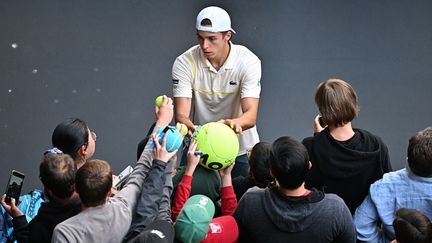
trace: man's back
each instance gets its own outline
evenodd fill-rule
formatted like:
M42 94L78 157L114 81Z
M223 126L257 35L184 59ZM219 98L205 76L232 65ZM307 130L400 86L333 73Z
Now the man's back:
M395 238L394 230L392 225L395 213L398 208L412 208L420 211L430 218L432 217L432 178L418 176L412 173L408 166L407 168L385 174L383 178L371 185L370 193L364 201L358 208L354 216L354 220L356 225L359 239L367 241L376 241L379 239L383 242L385 236L388 240ZM377 220L382 221L384 235L381 235L377 227Z
M57 226L54 232L53 239L56 242L121 242L128 230L130 225L131 213L127 206L125 201L120 198L113 197L109 199L106 204L99 207L90 208L67 220Z
M309 151L310 159L313 165L310 174L306 181L306 188L313 187L317 188L326 187L326 192L337 194L343 199L353 215L358 206L360 205L368 193L369 185L381 178L384 173L391 171L391 165L389 160L387 147L380 138L365 130L359 129L353 129L355 133L348 141L338 141L332 137L330 129L327 128L314 136L304 139L303 143Z
M327 194L313 189L307 196L295 197L284 196L278 189L274 188L261 189L253 188L246 193L240 201L237 209L234 214L238 224L240 233L239 242L355 242L355 230L349 210L341 198L333 194Z

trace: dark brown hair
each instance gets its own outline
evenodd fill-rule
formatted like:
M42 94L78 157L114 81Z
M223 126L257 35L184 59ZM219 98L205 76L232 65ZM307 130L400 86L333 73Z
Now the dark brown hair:
M432 242L432 224L428 217L415 209L401 208L396 211L395 218L393 222L393 225L395 232L396 239L398 243L428 243Z
M421 131L420 131L410 138L408 147L407 151L408 163L410 168L413 173L419 176L424 177L432 177L432 127L428 127Z

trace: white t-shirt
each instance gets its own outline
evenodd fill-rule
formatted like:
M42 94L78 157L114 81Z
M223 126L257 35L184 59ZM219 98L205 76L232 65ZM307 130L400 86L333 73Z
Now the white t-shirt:
M239 117L243 114L240 99L249 97L252 98L259 98L261 89L261 60L246 47L230 43L231 47L229 55L222 67L217 71L204 56L199 45L194 46L179 56L174 62L172 71L173 87L173 96L192 98L192 119L193 123L202 125L209 122L213 122L223 119L230 119ZM239 135L240 147L239 155L245 154L247 150L251 149L259 140L256 125Z

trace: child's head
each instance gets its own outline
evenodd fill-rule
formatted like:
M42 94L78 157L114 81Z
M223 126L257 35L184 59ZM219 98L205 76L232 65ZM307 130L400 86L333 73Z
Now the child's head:
M396 238L396 242L401 243L421 243L432 242L432 224L428 217L415 209L401 208L396 211L395 218L393 222L393 226L395 231Z
M343 80L337 79L330 79L326 81L321 83L320 83L316 89L315 94L315 102L325 123L330 126L336 126L334 127L342 126L347 123L352 121L358 114L358 100L357 95L353 88L350 84Z
M53 153L49 152L44 155L40 164L39 171L39 177L45 188L48 193L48 197L53 201L53 196L59 199L66 199L72 196L74 189L75 178L77 169L74 161L68 154L64 154L59 151L59 153Z
M112 171L110 166L108 162L101 160L90 160L89 162L84 164L77 172L75 182L77 191L81 199L83 205L90 207L102 205L106 202L106 198L110 195L112 183Z
M214 215L215 211L215 207L211 199L206 196L197 194L191 197L187 200L179 214L176 220L175 225L175 234L176 238L182 242L186 243L199 242L203 240L206 236L208 232L209 225Z
M308 152L305 146L301 143L287 136L283 136L274 141L272 145L272 151L270 157L270 168L272 173L275 177L279 183L280 187L287 189L296 189L300 187L304 182L309 172L309 167L310 165Z
M258 142L252 149L249 156L249 173L252 177L257 185L265 187L273 180L273 178L270 173L269 164L269 160L271 152L271 144L264 142Z

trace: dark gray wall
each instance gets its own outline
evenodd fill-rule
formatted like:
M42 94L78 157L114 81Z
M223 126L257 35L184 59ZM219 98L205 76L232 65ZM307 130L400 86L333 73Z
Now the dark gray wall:
M116 173L135 160L136 144L144 135L153 118L153 99L160 94L171 94L170 72L174 58L195 43L194 20L200 9L213 4L226 8L232 18L233 26L237 33L232 41L248 46L261 58L263 67L262 92L258 121L258 127L262 140L271 142L280 135L290 135L299 139L312 134L312 119L317 113L313 100L313 91L318 83L332 77L342 78L350 82L358 92L361 109L359 118L354 121L354 126L364 128L382 137L389 147L393 168L401 168L405 161L405 154L408 138L415 132L431 125L432 57L432 1L367 0L315 1L306 0L288 1L260 1L242 0L221 2L156 0L152 1L128 0L71 1L45 0L34 1L14 0L2 0L0 6L0 184L5 184L12 168L27 174L24 190L40 186L38 179L38 165L43 151L50 147L50 136L55 126L68 117L82 117L98 135L96 158L108 160Z

